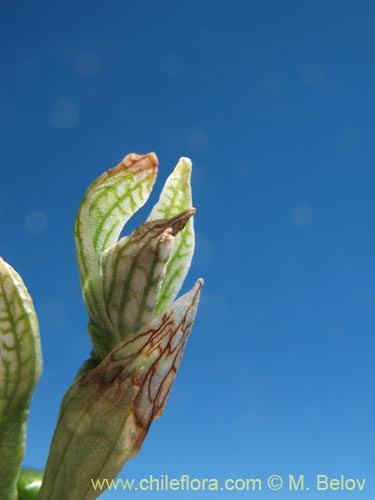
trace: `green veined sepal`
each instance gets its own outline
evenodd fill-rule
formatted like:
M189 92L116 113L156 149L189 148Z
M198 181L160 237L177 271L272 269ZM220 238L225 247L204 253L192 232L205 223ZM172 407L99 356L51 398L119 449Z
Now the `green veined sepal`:
M0 465L0 499L5 500L17 500L17 489L16 485L21 463L25 452L26 427L31 399L42 370L42 361L38 323L32 300L19 274L0 257Z

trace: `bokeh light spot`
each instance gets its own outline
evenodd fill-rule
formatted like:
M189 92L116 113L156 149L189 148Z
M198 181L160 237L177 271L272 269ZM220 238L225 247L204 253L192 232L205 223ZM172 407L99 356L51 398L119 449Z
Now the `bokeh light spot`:
M59 129L64 130L68 129L76 125L79 121L80 117L80 113L77 104L68 98L65 98L58 101L52 106L51 111L50 119L52 124Z
M293 206L290 213L291 221L295 226L302 228L307 227L311 225L313 221L313 209L309 205L303 204L300 204Z
M48 217L43 211L39 210L35 210L28 213L25 218L25 227L28 232L34 235L39 235L43 233L47 230L48 224Z

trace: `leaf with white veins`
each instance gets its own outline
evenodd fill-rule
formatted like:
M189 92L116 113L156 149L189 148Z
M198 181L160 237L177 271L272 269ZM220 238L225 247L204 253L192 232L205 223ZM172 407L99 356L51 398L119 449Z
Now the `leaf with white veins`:
M120 340L112 326L107 315L104 302L102 282L100 272L102 253L116 242L124 225L129 219L147 200L152 189L156 177L158 161L155 154L151 153L143 156L131 154L125 157L118 166L104 173L90 185L83 199L76 218L75 233L76 251L84 301L90 317L89 331L97 348L104 353L108 352Z
M129 334L136 332L153 319L156 304L161 285L165 275L165 270L172 250L175 237L184 227L196 210L191 208L174 217L147 222L143 224L129 236L123 238L115 245L107 250L103 256L103 270L104 296L107 310L110 320L122 338L126 338Z
M177 295L181 287L189 269L194 251L194 236L193 219L191 218L188 222L185 227L175 238L172 252L167 267L165 277L161 289L156 309L156 314L161 314L173 301ZM154 207L148 219L149 220L172 217L192 207L192 198L190 181L192 164L190 159L182 157L172 173L168 178L163 189L158 202Z
M26 423L32 395L40 376L42 365L38 323L31 298L21 278L14 269L0 258L0 464L0 498L6 500L12 500L17 498L16 482L25 450Z

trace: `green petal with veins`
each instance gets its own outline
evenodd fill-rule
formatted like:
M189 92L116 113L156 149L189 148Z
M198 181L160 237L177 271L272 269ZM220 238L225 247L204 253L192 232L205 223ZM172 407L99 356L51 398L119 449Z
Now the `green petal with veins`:
M130 334L136 332L153 319L158 296L165 272L174 244L174 240L196 210L192 208L172 218L150 221L143 224L129 236L122 239L115 245L107 250L103 256L103 270L104 296L108 315L112 323L117 329L121 337L125 338Z
M129 219L147 200L151 191L156 178L158 161L155 154L151 153L143 156L132 154L125 157L118 166L104 173L90 185L83 199L76 218L75 229L75 235L76 251L84 301L90 317L89 331L98 352L103 356L115 345L121 340L111 324L105 309L101 276L101 267L102 253L116 242L124 225Z
M41 374L42 362L38 323L31 298L21 278L14 269L0 258L0 465L0 499L5 500L17 499L17 491L16 484L20 466L25 450L26 425L32 395Z
M183 230L175 237L174 244L166 271L165 277L162 285L156 309L156 314L161 314L173 301L178 294L189 269L194 251L194 236L193 219L191 218L188 222ZM148 219L152 220L172 217L192 207L192 199L190 179L191 175L192 164L190 159L182 157L174 170L167 180L161 194L158 202L154 207Z

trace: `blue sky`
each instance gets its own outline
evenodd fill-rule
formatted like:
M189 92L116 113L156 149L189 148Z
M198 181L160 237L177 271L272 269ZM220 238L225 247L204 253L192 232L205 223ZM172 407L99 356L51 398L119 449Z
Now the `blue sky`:
M0 207L0 254L21 273L32 295L39 316L44 356L44 373L32 404L26 463L43 469L61 398L90 349L76 266L72 230L79 202L90 182L129 152L157 152L160 163L159 178L149 203L128 225L127 232L141 222L157 199L160 188L181 155L193 159L193 188L197 242L196 254L184 291L201 275L206 282L195 327L163 417L154 423L141 452L121 473L122 478L164 474L200 477L266 477L272 474L305 474L310 484L317 474L367 478L367 488L355 498L374 498L374 372L373 363L375 320L375 176L374 121L375 110L374 19L375 7L372 1L291 1L175 2L92 2L2 2L0 28L0 136L1 158ZM265 491L251 494L256 498L296 498L296 493ZM178 493L180 498L207 498L207 493ZM310 493L308 499L337 497L337 493ZM247 495L224 492L210 495L228 499ZM122 498L124 493L106 493L102 499ZM147 497L173 497L173 493L143 494Z

